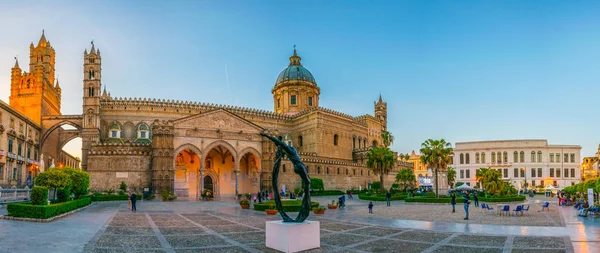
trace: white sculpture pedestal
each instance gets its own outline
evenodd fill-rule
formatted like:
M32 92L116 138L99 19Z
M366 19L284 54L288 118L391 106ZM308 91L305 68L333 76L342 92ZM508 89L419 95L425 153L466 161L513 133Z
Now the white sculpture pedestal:
M302 251L320 247L320 223L317 221L305 221L302 223L294 223L279 221L268 221L266 224L266 247L289 253Z

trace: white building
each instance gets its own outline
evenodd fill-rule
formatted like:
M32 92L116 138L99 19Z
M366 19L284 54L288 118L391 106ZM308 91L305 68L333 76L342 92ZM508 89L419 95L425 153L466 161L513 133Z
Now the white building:
M512 183L516 189L521 189L526 186L533 187L540 185L546 187L550 185L559 188L573 185L581 181L580 162L581 145L548 145L547 140L500 140L497 141L457 142L454 151L453 167L456 171L456 182L463 182L471 186L477 186L476 173L479 168L487 168L496 169L501 172L503 180Z

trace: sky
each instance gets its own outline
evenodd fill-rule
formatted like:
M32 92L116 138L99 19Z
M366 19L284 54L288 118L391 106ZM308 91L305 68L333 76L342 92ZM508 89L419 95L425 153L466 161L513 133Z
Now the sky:
M392 149L404 153L418 150L425 140L443 138L452 143L468 141L520 139L547 139L550 144L582 145L582 156L594 156L600 141L596 126L600 125L600 118L595 115L600 84L600 1L333 1L190 1L25 1L3 0L0 4L0 99L7 102L10 91L10 71L17 55L23 68L28 65L29 42L37 43L43 30L56 51L56 73L63 91L62 114L80 114L82 109L83 53L93 39L102 56L102 83L114 97L148 97L235 105L273 111L271 90L280 71L285 69L295 44L304 66L314 75L321 90L320 106L356 116L374 112L373 103L381 93L388 106L388 130L396 137ZM80 156L80 143L72 141L64 149Z

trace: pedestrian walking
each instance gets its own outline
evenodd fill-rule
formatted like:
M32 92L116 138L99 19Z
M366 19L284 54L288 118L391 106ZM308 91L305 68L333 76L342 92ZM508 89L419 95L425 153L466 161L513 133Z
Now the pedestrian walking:
M132 212L136 212L136 199L137 197L135 193L131 193L130 198L129 197L131 204L131 208Z
M456 193L452 193L451 197L452 213L455 213L456 197Z
M479 207L478 197L478 193L476 192L475 191L473 195L474 201L474 205L475 207Z
M373 204L371 201L368 206L369 210L369 213L372 214L373 214Z
M464 201L464 207L466 218L465 216L464 220L468 220L468 218L469 212L468 212L470 201L469 193L467 192L463 195Z
M391 204L391 192L388 190L386 194L387 204L387 206L390 206Z

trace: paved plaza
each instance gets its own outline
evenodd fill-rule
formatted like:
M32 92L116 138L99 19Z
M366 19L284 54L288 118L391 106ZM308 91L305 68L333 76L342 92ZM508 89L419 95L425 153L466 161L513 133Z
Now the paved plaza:
M137 214L128 211L126 202L95 203L88 209L52 223L34 223L0 220L0 252L276 252L265 247L265 220L279 220L279 216L268 216L262 212L243 210L232 199L208 202L179 201L173 202L139 202ZM309 219L321 221L321 248L309 252L542 252L592 252L598 243L599 227L594 219L581 220L571 216L571 208L561 208L559 213L571 218L563 220L562 226L520 226L477 224L476 219L471 223L441 222L439 217L432 217L433 222L387 218L378 215L389 211L384 209L419 208L430 211L432 207L448 209L449 205L407 205L397 201L392 207L385 207L383 203L376 203L375 214L371 216L360 214L368 202L351 199L347 210L328 211L322 216L311 215ZM315 197L316 202L326 203L331 197ZM457 210L459 216L465 213Z

